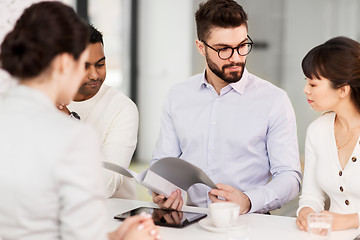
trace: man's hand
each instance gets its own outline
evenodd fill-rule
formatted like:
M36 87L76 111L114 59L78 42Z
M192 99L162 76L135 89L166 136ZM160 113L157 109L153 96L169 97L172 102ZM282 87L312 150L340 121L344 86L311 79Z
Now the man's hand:
M228 201L236 203L240 205L240 213L238 214L245 214L249 212L251 208L251 204L250 200L246 194L245 194L241 191L231 186L224 184L219 183L215 185L219 188L217 189L212 189L209 193L210 200L213 202L217 202ZM220 197L226 200L219 199L219 197Z
M153 202L159 206L161 208L168 209L172 209L180 211L182 208L183 204L183 200L181 195L181 191L178 189L171 194L169 198L165 198L165 196L152 192Z

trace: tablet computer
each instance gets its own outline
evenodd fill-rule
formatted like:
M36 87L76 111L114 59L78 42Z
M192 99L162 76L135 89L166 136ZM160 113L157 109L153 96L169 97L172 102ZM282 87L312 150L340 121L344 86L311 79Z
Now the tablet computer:
M143 212L147 213L151 215L153 220L156 225L170 227L181 228L198 221L208 215L204 213L197 213L182 211L172 210L166 209L162 209L147 207L140 207L114 216L115 219L123 220L128 217L133 216L139 214Z

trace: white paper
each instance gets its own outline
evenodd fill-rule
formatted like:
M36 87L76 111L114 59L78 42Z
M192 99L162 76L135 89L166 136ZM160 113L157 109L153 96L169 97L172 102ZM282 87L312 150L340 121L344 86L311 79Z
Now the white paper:
M200 183L204 184L212 188L217 188L210 178L199 168L181 159L169 157L161 159L156 162L148 169L141 173L137 173L133 171L109 162L103 162L104 167L109 170L113 171L128 177L133 178L140 184L154 192L161 194L168 198L170 194L180 188L183 199L186 197L186 192L193 184Z
M181 190L181 195L183 199L186 199L186 191L180 188L179 187L163 178L150 170L148 170L146 174L144 181L143 179L142 185L154 192L165 196L166 198L170 197L171 193L179 189Z

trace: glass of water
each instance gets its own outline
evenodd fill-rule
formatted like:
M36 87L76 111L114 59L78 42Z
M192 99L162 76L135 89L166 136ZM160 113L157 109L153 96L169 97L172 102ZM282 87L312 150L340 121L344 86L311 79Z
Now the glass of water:
M307 220L309 236L309 239L314 240L330 240L332 221L332 215L331 215L327 213L313 213L308 215Z

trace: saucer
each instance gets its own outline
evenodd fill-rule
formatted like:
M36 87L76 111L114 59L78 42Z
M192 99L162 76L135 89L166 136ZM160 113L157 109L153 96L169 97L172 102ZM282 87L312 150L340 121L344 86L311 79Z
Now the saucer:
M245 228L244 223L243 221L240 221L240 223L238 218L233 225L233 226L221 228L219 228L215 226L214 225L211 219L211 218L207 217L209 218L205 218L199 221L199 225L205 229L212 232L216 232L221 233L229 231L229 230L233 230Z

